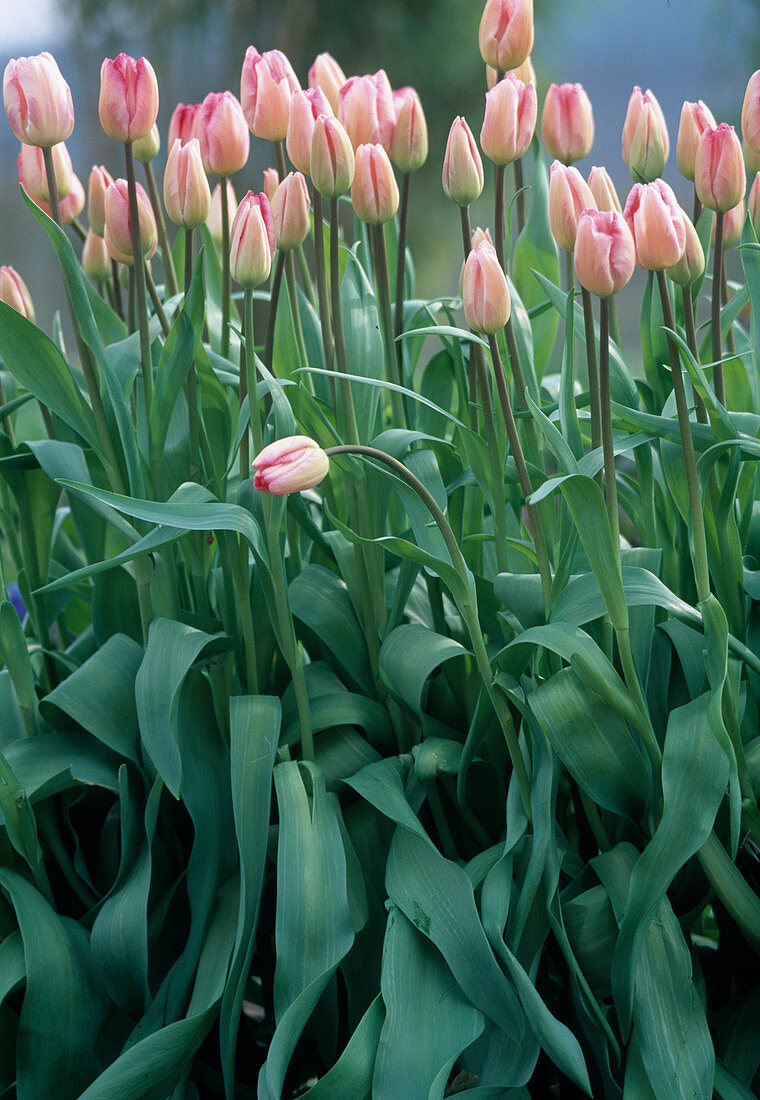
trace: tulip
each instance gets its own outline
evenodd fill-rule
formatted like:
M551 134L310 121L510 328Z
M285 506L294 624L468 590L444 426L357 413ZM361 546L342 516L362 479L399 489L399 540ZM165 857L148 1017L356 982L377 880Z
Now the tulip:
M478 247L470 252L464 265L462 296L466 320L472 330L479 333L494 334L504 327L509 319L511 307L508 285L494 247L486 240L482 240Z
M305 178L300 172L288 174L276 189L271 200L271 210L277 248L281 251L288 251L299 247L309 234L311 226L309 217L310 201Z
M202 104L187 105L180 103L175 108L170 120L168 138L168 148L172 147L177 138L184 144L192 138L197 137L196 128L197 118Z
M340 88L338 118L348 134L354 150L361 144L381 144L386 151L390 150L396 117L391 86L384 69L372 75L351 78Z
M738 205L732 208L724 214L723 235L723 249L729 248L734 245L740 240L744 224L746 209L745 203L743 199ZM716 218L714 216L711 233L711 244L715 246Z
M357 147L355 155L355 171L351 189L351 198L355 213L359 219L369 224L378 225L385 223L395 216L399 205L399 193L392 167L387 154L381 145L362 144Z
M279 495L283 495L312 488L323 480L329 470L329 458L312 438L298 435L278 440L265 447L253 460L252 466L255 471L253 488Z
M252 133L258 137L274 141L283 140L286 136L291 98L294 92L300 90L300 84L286 56L279 50L268 51L260 55L252 45L247 49L243 65L241 80L241 104L246 121Z
M640 87L635 86L630 97L622 134L622 156L636 182L650 182L662 174L669 152L669 137L663 112L653 93L648 89L642 94Z
M647 184L635 184L629 194L624 211L624 216L634 237L637 264L647 270L660 270L673 266L680 258L686 245L686 232L683 214L669 185L660 179Z
M743 103L741 115L741 129L748 166L752 171L756 171L760 166L760 69L753 73L748 82Z
M268 278L276 245L272 215L270 204L265 194L256 195L250 190L241 202L232 224L230 251L230 268L232 276L244 288L249 289L261 284Z
M447 143L444 160L442 177L443 189L446 195L461 207L469 206L480 194L483 188L484 179L482 162L475 140L467 123L463 117L458 116L452 124Z
M279 173L276 169L271 167L264 170L263 175L263 189L271 203L274 195L280 183Z
M760 171L755 176L753 183L751 187L747 203L748 213L756 236L760 236Z
M479 30L479 47L481 55L486 64L499 71L513 69L521 65L528 57L532 49L534 37L533 14L533 0L487 0L481 19Z
M323 115L317 118L314 129L310 162L310 174L314 186L320 194L328 198L336 198L349 190L354 175L355 163L354 154L350 139L338 119Z
M533 136L537 118L537 98L535 86L532 82L526 85L510 74L486 94L486 104L484 120L480 135L481 146L485 154L497 165L510 164L526 153Z
M204 168L209 173L224 177L230 176L244 167L248 159L250 144L248 128L240 103L230 91L210 93L204 98L196 119L196 135L200 143L200 150Z
M27 318L31 322L35 322L35 313L31 297L24 281L15 269L9 266L0 266L0 300L8 305Z
M206 224L210 234L216 245L221 247L222 241L222 184L218 183L212 192L210 209ZM229 222L231 223L236 213L238 205L234 189L230 180L227 178L225 190Z
M715 128L717 124L711 112L702 100L695 102L684 101L682 108L680 119L676 150L677 167L680 174L690 181L694 181L696 150L699 139L706 128Z
M289 119L286 136L286 147L289 158L297 170L305 175L309 175L312 142L315 123L320 114L333 116L334 112L325 94L318 88L296 91L291 98Z
M493 247L494 247L489 228L484 229L477 227L471 237L471 250L475 250L484 240Z
M688 286L701 277L705 269L705 257L700 239L690 218L682 211L683 219L686 233L685 246L681 256L675 264L665 269L668 276L672 281L681 286Z
M95 282L99 283L107 281L111 275L111 259L103 237L95 234L91 228L87 233L82 252L82 266L86 275Z
M49 203L50 199L47 176L42 148L40 147L22 144L17 160L18 179L31 197ZM65 197L71 191L73 171L72 163L67 149L64 143L59 143L51 148L54 172L59 198Z
M155 123L150 131L144 136L135 141L133 147L133 151L135 159L146 165L151 163L158 153L161 145L159 130Z
M63 226L70 224L81 214L85 205L85 193L84 188L78 176L72 172L70 191L59 203L61 220ZM51 216L50 211L46 210Z
M605 298L617 293L628 283L633 274L636 260L635 244L630 230L622 214L618 210L604 211L585 209L579 218L574 253L575 272L582 287L600 297Z
M36 56L13 59L6 65L3 82L3 96L5 109L13 132L21 143L43 147L52 147L64 141L71 135L74 125L74 111L70 88L62 76L55 60L49 53L44 52Z
M605 168L593 166L590 172L588 180L589 187L593 195L598 210L616 210L622 213L622 207L612 180Z
M310 89L320 89L329 103L333 113L337 115L339 107L339 97L340 89L347 80L342 69L335 59L328 53L322 53L317 56L308 73L308 84Z
M740 143L733 127L723 122L716 128L706 128L699 140L695 160L695 187L699 198L703 205L714 211L724 213L739 203L744 196L746 185L746 176Z
M156 121L159 102L158 84L155 73L149 61L143 57L137 60L121 52L114 60L106 59L102 62L99 104L99 115L102 127L109 136L121 142L135 141L149 133Z
M541 126L542 140L550 156L568 165L587 155L593 143L594 127L591 103L581 84L550 85L544 104Z
M521 65L513 69L507 71L504 75L512 74L519 80L526 85L531 82L536 86L536 74L529 56ZM501 78L501 73L489 65L486 65L486 76L487 90L491 90Z
M550 167L549 206L549 218L551 231L558 245L565 250L571 252L575 244L579 217L585 209L595 209L595 201L590 188L576 168L566 166L555 160Z
M88 183L88 198L87 202L89 223L92 230L97 236L103 237L105 222L105 198L108 187L114 182L112 177L105 167L94 166L91 171Z
M178 137L170 149L164 174L163 192L166 211L172 222L186 228L194 228L201 225L209 215L211 203L211 195L208 181L203 167L199 141L193 137L184 146Z
M118 179L107 189L105 201L105 223L104 238L111 258L128 266L134 265L128 195L127 180ZM141 185L136 183L140 235L143 255L148 260L154 253L157 246L157 231L154 215L147 195Z
M419 96L413 88L406 88L394 93L394 103L396 118L391 142L390 155L393 162L402 174L414 173L426 161L428 153L428 134L426 121Z

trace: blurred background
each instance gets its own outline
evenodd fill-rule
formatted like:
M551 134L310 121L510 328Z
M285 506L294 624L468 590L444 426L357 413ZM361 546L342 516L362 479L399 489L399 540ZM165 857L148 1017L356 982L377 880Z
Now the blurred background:
M455 116L463 113L477 137L483 119L485 78L476 38L484 0L160 0L2 0L0 7L0 61L45 50L52 51L73 91L77 125L68 144L75 168L86 187L91 165L104 163L115 177L123 174L123 151L101 131L97 111L100 61L121 51L151 59L162 93L158 123L165 141L170 115L177 102L198 103L208 91L230 89L239 95L240 70L247 45L286 52L304 86L313 56L325 50L333 54L348 76L385 68L394 87L411 84L419 91L431 130L429 163L413 178L409 239L416 262L418 294L432 297L456 292L461 250L457 209L441 193L440 174L448 127ZM755 0L640 0L573 0L572 4L535 0L535 45L532 58L537 74L540 105L549 82L581 81L592 99L597 134L591 154L577 166L586 174L593 163L607 167L624 203L631 181L620 154L620 133L632 85L652 89L664 109L673 148L665 176L686 209L691 210L692 186L677 175L674 149L682 101L704 99L718 120L738 125L746 81L760 61L760 4ZM48 240L23 206L17 188L16 165L18 145L4 116L0 117L0 263L16 267L29 286L41 326L50 333L54 310L63 308L61 285ZM270 145L254 138L249 166L234 181L239 196L249 187L261 190L263 169L273 163ZM473 214L473 225L489 223L493 198L488 172L486 189ZM160 182L166 148L153 164Z

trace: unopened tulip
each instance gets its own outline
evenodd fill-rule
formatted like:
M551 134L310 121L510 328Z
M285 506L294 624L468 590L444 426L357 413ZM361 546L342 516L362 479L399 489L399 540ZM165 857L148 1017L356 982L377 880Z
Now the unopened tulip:
M395 216L399 203L399 193L391 163L383 147L378 144L372 145L364 144L358 146L355 153L355 171L351 189L351 198L354 210L359 219L369 224L377 225L385 223Z
M630 97L622 133L622 156L636 182L650 182L662 174L669 152L669 137L663 112L656 98L648 88L643 94L639 86L635 86Z
M274 195L280 183L279 173L276 169L271 167L264 170L263 175L263 190L271 204Z
M694 179L697 195L703 205L716 212L726 212L739 203L744 196L746 185L746 176L741 146L733 127L723 123L715 128L707 128L699 139L695 161L695 175Z
M87 233L82 252L82 267L86 275L95 282L99 283L107 281L111 275L111 258L103 238L95 233L90 229Z
M105 59L102 64L99 104L99 115L102 127L109 136L121 142L135 141L149 133L156 121L159 102L159 92L155 73L149 61L144 57L137 60L122 52L114 59Z
M289 119L286 136L286 148L289 158L296 169L305 175L309 175L312 142L315 123L320 114L333 116L334 112L325 94L318 88L295 91L291 99Z
M196 135L199 141L202 160L206 172L226 178L241 170L247 162L250 148L250 137L247 124L239 101L229 90L219 93L210 93L204 98L196 119Z
M111 258L131 267L134 263L132 248L131 221L129 207L127 181L123 179L118 179L107 189L105 203L105 225L104 238ZM154 215L147 195L141 185L136 183L139 226L144 259L149 259L155 252L157 244L157 231Z
M252 46L247 49L243 65L241 80L241 103L246 121L254 136L273 141L282 140L286 137L289 115L290 101L293 93L300 89L300 84L286 56L280 50L272 50L261 54Z
M587 209L595 209L595 201L590 188L576 168L566 166L555 160L550 167L549 206L549 218L551 231L558 245L563 249L571 252L574 248L580 214Z
M305 178L300 172L288 174L276 189L271 200L271 209L277 248L281 251L288 251L299 247L309 234L311 225L309 216L310 200Z
M550 156L567 165L571 164L587 155L593 143L594 127L592 108L587 94L580 83L559 85L551 84L547 92L542 115L541 128L542 140Z
M533 14L533 0L487 0L481 19L479 30L479 47L481 55L486 64L499 71L506 71L520 66L528 57L533 46L534 35Z
M254 488L277 495L283 495L312 488L323 480L329 470L329 458L312 438L304 436L291 436L274 442L265 447L253 460L254 478Z
M690 181L694 180L695 163L697 146L699 139L706 128L715 128L717 124L712 113L702 100L695 102L685 101L682 107L676 149L677 168L680 174Z
M666 268L666 273L671 280L680 286L688 286L701 277L705 269L705 257L700 239L693 224L688 216L682 211L683 218L686 234L684 250L676 264Z
M114 182L112 177L104 166L94 166L91 171L88 183L88 196L87 200L88 216L90 227L97 236L103 237L105 223L105 198L108 187Z
M177 138L184 144L192 138L197 137L196 128L197 117L201 107L200 103L191 105L179 103L175 108L170 119L168 138L168 148L172 147Z
M270 202L264 193L256 195L250 190L240 203L231 227L230 270L234 280L247 289L260 285L268 278L276 245Z
M473 135L464 117L458 116L453 122L450 130L445 153L442 177L443 189L446 195L461 207L468 206L478 198L483 188L484 178L482 161Z
M212 193L210 209L206 224L212 238L217 246L221 246L222 242L222 184L218 182ZM229 224L233 221L238 206L235 192L231 182L227 178L225 190L228 212Z
M49 203L50 199L47 176L42 148L23 144L17 158L18 179L31 197ZM68 151L64 143L59 143L51 148L55 180L59 198L63 198L70 192L72 184L73 168Z
M165 207L170 220L175 224L188 228L196 228L206 220L210 212L211 196L209 185L203 166L199 141L193 137L184 146L178 137L170 149L164 174L163 190Z
M5 67L3 82L3 96L5 109L13 132L21 143L42 147L50 147L66 140L72 132L74 125L74 113L71 92L54 59L47 51L36 56L11 59Z
M723 237L723 249L729 248L740 240L744 224L746 209L745 203L743 199L738 205L732 208L724 214ZM714 216L711 234L711 242L714 247L715 242L716 218Z
M536 74L529 56L521 65L509 70L503 74L487 64L486 67L486 76L487 90L491 90L502 77L511 74L526 85L531 82L536 86Z
M510 315L511 304L507 282L494 247L484 239L468 256L464 268L462 291L463 303L466 320L472 330L479 333L494 334L506 325Z
M413 88L409 87L394 93L394 104L396 115L391 144L390 155L393 162L404 175L417 171L426 161L428 153L428 134L426 120L418 94Z
M760 236L760 171L755 176L750 191L747 203L747 210L756 236Z
M314 129L310 162L310 174L314 186L320 194L328 198L336 198L348 191L352 183L355 167L355 159L352 144L345 130L337 118L323 115L316 119Z
M24 281L15 269L9 266L0 266L0 300L7 304L32 322L35 322L35 313L31 297Z
M753 73L748 82L743 103L741 115L741 130L748 167L752 171L760 170L760 69Z
M340 89L346 81L346 77L340 65L329 53L322 53L317 56L308 73L308 84L311 89L319 88L325 96L331 107L332 111L336 116L339 108L339 97Z
M76 173L72 173L70 191L59 203L61 220L63 226L70 224L80 215L84 208L86 199L84 188Z
M395 113L391 86L385 70L379 70L376 74L349 78L340 90L339 99L338 117L349 136L354 150L361 144L381 144L386 150L390 150L395 122Z
M604 211L586 209L579 218L574 253L575 272L582 287L597 296L605 298L617 293L628 283L634 272L636 257L634 241L630 230L622 214L618 210Z
M622 213L622 207L612 180L605 168L593 166L589 174L588 183L598 210L616 210Z
M161 144L159 130L155 123L150 131L145 135L134 142L133 149L133 153L136 160L144 164L149 164L154 160L160 150Z
M624 211L624 216L634 237L637 264L647 270L660 270L673 266L680 258L686 245L686 231L683 213L670 186L660 179L647 184L635 184L629 194Z
M510 164L525 154L534 134L537 118L537 97L534 83L525 85L510 73L486 94L486 104L484 120L480 135L481 146L485 154L497 165Z
M471 250L475 250L484 240L493 247L493 242L489 228L484 229L478 226L473 233L471 239Z

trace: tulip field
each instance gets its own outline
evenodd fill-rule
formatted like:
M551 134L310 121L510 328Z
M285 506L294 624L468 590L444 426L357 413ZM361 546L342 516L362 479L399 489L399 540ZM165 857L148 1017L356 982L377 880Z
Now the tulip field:
M4 114L18 141L18 216L45 244L65 288L66 315L43 332L22 270L0 265L0 1100L441 1100L452 1095L482 1100L749 1100L760 1095L760 73L748 74L739 132L698 100L667 120L653 91L634 87L620 128L631 191L618 197L608 168L593 162L593 105L580 83L537 88L532 0L486 0L477 43L484 66L482 116L453 119L446 148L429 148L424 106L412 85L393 90L385 71L347 77L334 57L320 53L303 83L280 50L241 49L241 85L174 108L167 134L158 128L160 86L149 60L118 54L89 82L113 155L80 180L67 148L78 106L51 53L4 60ZM406 230L425 208L414 174L436 158L451 217L436 229L462 264L459 282L420 298ZM249 191L251 136L268 145L270 166ZM640 315L638 348L621 341L618 310ZM674 158L678 186L661 179ZM472 224L476 199L489 224Z

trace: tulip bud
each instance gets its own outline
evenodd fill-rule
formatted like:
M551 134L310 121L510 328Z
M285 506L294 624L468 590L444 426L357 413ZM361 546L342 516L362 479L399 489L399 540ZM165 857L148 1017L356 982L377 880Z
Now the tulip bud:
M601 211L617 210L622 213L622 207L612 180L605 168L593 166L590 172L588 180L589 187L594 197L597 209Z
M740 202L744 195L746 187L746 175L741 147L733 127L723 122L716 128L707 128L699 139L695 161L695 186L698 197L703 205L714 211L725 213Z
M204 98L197 116L196 127L204 169L209 173L223 177L227 177L242 169L248 160L250 145L250 136L240 103L230 91L210 93Z
M748 166L754 171L760 168L760 69L753 73L748 82L743 103L741 115L741 129Z
M288 125L290 102L293 93L300 89L300 84L286 56L279 50L268 51L260 55L252 45L247 49L243 65L241 80L241 104L246 121L253 135L268 140L276 141L285 139Z
M326 198L336 198L349 190L355 170L355 159L350 139L338 119L323 115L316 118L312 142L310 165L310 173L314 187Z
M31 197L49 203L50 199L47 176L42 148L23 144L17 158L18 179ZM71 191L73 168L68 151L64 143L59 143L51 148L55 178L59 199L63 199Z
M701 277L705 269L705 257L700 239L693 224L687 215L682 211L683 219L686 233L684 249L680 258L677 263L665 269L668 276L675 283L682 286L688 286Z
M317 56L308 73L308 84L310 89L320 89L329 103L333 113L337 115L339 107L339 97L340 89L346 81L346 77L342 69L335 59L328 53L322 53Z
M683 214L671 188L662 179L646 184L635 184L629 194L624 211L624 216L634 237L637 264L647 270L660 270L673 266L680 258L686 245L686 231Z
M6 113L13 132L21 143L42 147L51 147L64 141L71 135L74 125L74 111L70 88L62 76L55 60L47 51L36 56L11 59L5 67L3 82L3 96Z
M543 142L550 156L568 165L587 155L593 143L594 127L591 103L581 84L564 84L560 86L551 84L547 92L542 115L541 130Z
M575 272L582 287L597 296L605 298L617 293L628 283L633 274L636 260L635 245L631 232L622 214L618 211L601 211L586 209L579 218L574 253Z
M253 488L279 495L283 495L312 488L323 480L329 470L329 458L312 438L304 436L291 436L274 442L265 447L253 460L252 466L255 471Z
M471 250L477 249L480 244L485 241L493 247L493 241L491 237L490 231L488 228L484 229L477 227L471 237Z
M107 189L105 203L105 222L104 239L111 258L128 266L132 266L134 262L132 243L127 180L118 179ZM157 244L157 231L154 215L147 195L141 185L136 183L138 214L143 255L148 260L155 252Z
M533 46L534 35L533 16L533 0L487 0L481 19L479 30L479 47L481 55L486 64L499 71L514 69L525 61L529 55Z
M149 133L156 121L159 102L159 92L155 73L149 61L143 57L137 60L121 52L114 60L106 59L102 62L99 104L99 115L102 127L109 136L121 142L135 141Z
M186 228L196 228L206 220L210 212L211 196L209 185L203 166L199 141L193 137L184 146L178 137L170 149L164 174L163 194L167 213L171 221Z
M760 171L755 176L751 187L748 199L747 206L748 213L756 236L760 236Z
M311 148L315 122L320 114L333 116L333 111L324 93L318 88L296 91L291 98L289 118L286 137L286 147L289 158L297 170L308 176L310 169Z
M521 65L506 72L504 76L512 74L525 85L532 82L536 86L536 74L529 56ZM486 76L487 90L491 90L502 77L501 72L486 64Z
M402 174L410 174L422 166L427 158L428 152L428 134L426 121L419 96L413 88L406 88L394 93L394 103L396 118L391 142L390 157Z
M510 74L486 94L486 104L484 120L480 135L481 146L485 154L497 165L510 164L524 155L530 145L536 125L537 115L537 98L535 84L525 85Z
M709 108L701 100L696 102L684 102L682 108L677 139L676 154L678 171L688 180L693 181L694 177L696 150L699 139L706 128L715 128L717 124Z
M97 235L90 229L87 233L83 247L82 256L82 267L86 275L96 283L106 282L111 276L111 261L105 241L101 236Z
M629 100L622 136L622 156L636 182L650 182L662 174L669 152L669 138L663 111L650 89L642 94L640 87L635 86Z
M0 266L0 300L8 305L34 323L35 319L35 313L30 294L23 280L13 267L7 266Z
M744 224L746 209L744 199L738 205L732 208L724 214L723 233L723 246L724 250L734 245L740 240ZM715 243L716 221L717 216L714 215L711 233L711 242L714 248Z
M222 184L218 182L212 193L210 211L206 223L209 232L216 245L220 247L222 243ZM238 206L235 192L229 177L226 181L225 193L228 209L229 224L231 224L235 216Z
M271 201L271 209L277 248L281 251L288 251L300 246L309 234L311 226L309 214L310 202L308 190L304 176L299 172L288 174L277 188Z
M155 123L150 131L144 136L135 141L133 147L133 153L136 160L143 164L147 164L151 163L158 153L161 145L158 127Z
M387 154L381 145L364 144L357 147L355 155L355 171L351 189L351 198L355 213L359 219L369 224L377 225L385 223L395 216L399 203L399 193L392 167Z
M275 193L280 183L278 171L271 167L264 170L263 175L263 188L264 192L271 203Z
M114 182L112 177L105 167L94 166L91 171L88 183L88 215L90 227L97 236L103 237L105 223L105 198L108 187Z
M480 194L483 188L484 179L482 161L473 135L464 117L458 116L452 124L447 143L444 160L442 177L443 189L447 197L462 207L470 205Z
M61 224L65 226L72 223L79 215L83 211L85 204L85 194L83 186L80 180L76 174L72 173L70 190L66 196L59 202L61 220Z
M555 160L550 167L549 206L549 218L551 231L558 245L566 251L573 251L575 244L579 217L585 209L595 209L595 201L590 188L576 168L566 166Z
M175 107L170 120L168 138L168 148L172 147L177 138L184 144L197 135L196 131L197 119L202 104L187 105L180 103Z
M231 227L230 262L231 276L242 286L249 289L261 284L268 278L276 245L271 207L265 194L256 195L250 190L241 202Z
M359 144L381 144L386 151L390 150L395 122L395 113L391 86L385 70L380 70L373 75L349 78L340 90L339 99L338 118L348 134L355 151Z
M472 330L479 333L494 334L506 325L510 315L511 305L507 281L498 259L495 248L484 239L468 256L465 262L462 288L463 304L466 320Z

